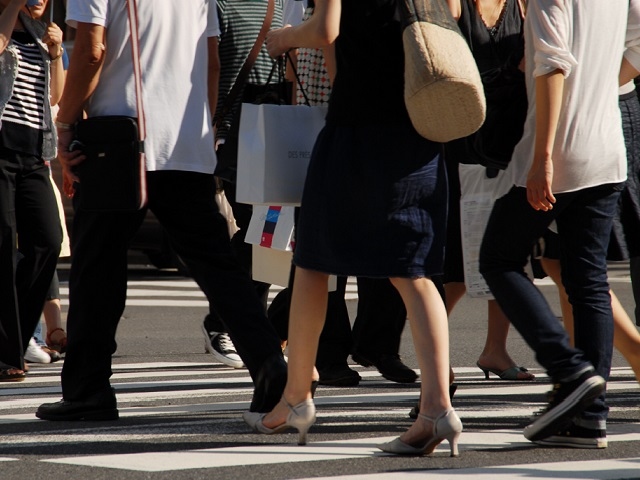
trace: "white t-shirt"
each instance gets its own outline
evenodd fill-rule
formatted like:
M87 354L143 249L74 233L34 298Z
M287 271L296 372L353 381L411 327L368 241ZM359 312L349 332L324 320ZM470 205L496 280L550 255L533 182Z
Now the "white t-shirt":
M515 186L526 186L526 179L533 159L535 136L535 78L559 68L565 75L564 93L552 158L554 169L552 189L554 193L570 192L604 184L622 182L626 179L627 162L618 101L618 75L625 46L633 45L640 35L637 25L638 0L632 0L629 17L629 0L529 0L525 25L525 52L527 87L529 106L523 137L516 147L510 165L513 172ZM627 28L628 20L630 26L635 23L637 28Z
M207 39L220 34L215 0L137 0L142 73L143 100L147 129L145 148L148 170L177 170L213 174L216 162L208 99L207 69L208 65ZM128 17L124 0L69 0L67 7L67 23L75 27L78 22L96 24L106 27L106 56L99 83L86 107L89 116L116 115L137 116Z

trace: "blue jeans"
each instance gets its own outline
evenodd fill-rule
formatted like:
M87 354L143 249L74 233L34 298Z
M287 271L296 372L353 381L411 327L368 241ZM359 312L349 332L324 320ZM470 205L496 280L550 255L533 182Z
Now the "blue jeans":
M553 210L546 212L534 210L527 202L525 187L516 187L496 202L489 220L480 251L480 270L499 304L512 323L535 352L537 361L545 368L554 382L572 380L591 365L606 380L609 376L613 345L613 322L607 274L606 256L613 218L622 184L597 186L574 192L557 194ZM540 238L553 220L557 223L559 236L562 279L574 312L575 348L570 346L568 336L544 297L524 272L524 268L534 243ZM604 394L583 414L583 427L604 428L608 411Z

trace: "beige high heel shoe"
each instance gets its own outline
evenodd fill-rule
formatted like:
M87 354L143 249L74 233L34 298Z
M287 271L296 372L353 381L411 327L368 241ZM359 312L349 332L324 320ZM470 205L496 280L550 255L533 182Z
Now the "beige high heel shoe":
M413 446L405 443L399 437L390 442L378 446L378 448L384 452L402 455L422 455L432 453L436 446L446 439L449 443L452 457L459 455L458 448L458 439L463 429L461 421L453 409L449 409L442 413L435 419L422 414L417 417L433 423L432 435L428 438L424 440L424 444L418 447Z
M255 412L243 412L243 420L257 433L272 434L280 433L289 428L294 428L299 432L298 445L305 445L307 433L310 427L315 423L316 417L316 411L315 406L312 400L308 399L294 406L290 405L284 398L281 398L290 411L284 424L273 428L269 428L264 425L263 420L267 414Z

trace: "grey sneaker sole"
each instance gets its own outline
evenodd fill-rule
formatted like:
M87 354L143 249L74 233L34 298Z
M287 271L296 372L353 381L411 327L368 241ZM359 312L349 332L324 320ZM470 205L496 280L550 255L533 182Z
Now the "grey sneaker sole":
M208 332L203 323L201 325L201 330L205 337L205 348L208 353L212 354L217 361L233 368L237 369L241 369L245 367L244 363L240 360L235 360L228 357L215 350L211 344Z
M607 448L608 442L606 438L592 438L570 437L556 436L554 435L534 442L537 444L547 446L574 448L587 449L602 449Z
M542 440L551 436L569 424L573 416L591 404L605 389L605 382L603 378L596 375L587 379L573 392L559 404L549 411L539 417L531 424L524 429L524 437L531 441L535 441Z

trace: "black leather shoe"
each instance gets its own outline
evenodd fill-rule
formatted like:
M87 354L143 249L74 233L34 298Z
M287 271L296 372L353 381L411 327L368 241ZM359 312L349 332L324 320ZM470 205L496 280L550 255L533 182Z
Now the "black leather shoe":
M418 376L412 369L403 364L398 354L381 354L375 357L365 354L355 353L351 356L355 362L365 367L375 366L383 377L391 381L399 383L413 383L417 380Z
M420 398L419 398L416 404L411 410L409 413L409 417L413 419L417 419L419 415L420 411ZM450 400L453 400L453 397L457 389L457 384L453 383L449 385L449 394Z
M249 411L253 412L266 413L271 411L277 404L280 400L283 394L287 379L287 364L282 354L275 354L266 359L255 378L255 387L253 396Z
M324 367L318 367L319 377L319 384L322 385L348 387L357 386L361 379L360 375L346 364L335 364Z
M103 395L92 397L86 400L80 400L68 401L63 399L54 403L47 403L40 405L35 414L40 419L52 421L73 421L77 420L96 421L117 420L119 417L115 395Z

